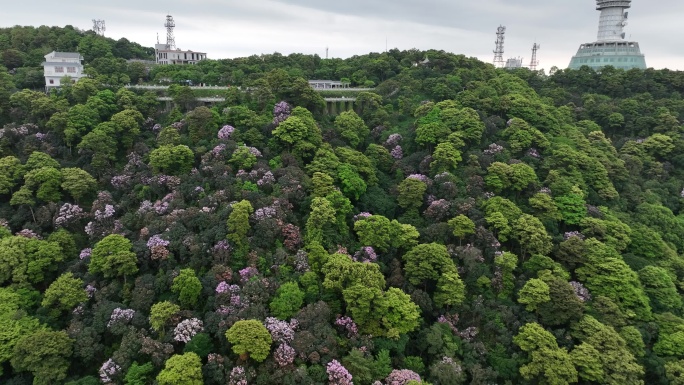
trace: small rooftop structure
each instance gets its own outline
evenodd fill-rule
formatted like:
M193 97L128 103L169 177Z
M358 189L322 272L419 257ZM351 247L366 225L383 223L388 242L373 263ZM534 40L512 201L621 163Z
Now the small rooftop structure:
M167 64L192 65L196 64L200 61L207 59L207 53L193 51L191 50L185 51L178 49L171 49L165 44L155 44L155 55L157 64Z
M511 69L522 68L523 64L523 58L519 57L515 58L511 58L507 59L504 69Z
M82 62L84 59L80 53L76 52L58 52L54 51L44 56L46 61L42 63L44 69L44 73L46 84L46 90L53 88L60 87L62 79L67 75L74 82L78 81L81 78L86 76L83 72L83 67Z
M350 88L350 83L346 82L329 80L309 80L308 82L311 87L315 89L331 89Z

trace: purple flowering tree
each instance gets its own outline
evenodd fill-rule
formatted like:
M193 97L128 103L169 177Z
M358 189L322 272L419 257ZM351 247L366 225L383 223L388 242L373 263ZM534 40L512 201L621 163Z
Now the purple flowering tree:
M121 367L115 363L111 357L100 367L99 372L100 380L105 384L109 384L114 383L114 378L121 372Z
M235 129L234 127L229 125L225 125L219 130L218 135L218 139L222 140L226 140L230 139Z
M291 107L288 103L284 101L279 101L281 102L276 103L274 107L273 114L274 115L273 124L277 126L284 121L290 116L291 112Z
M386 385L406 385L410 381L416 381L420 382L421 380L420 376L416 372L407 369L403 369L399 370L395 369L388 376L385 380Z
M332 360L331 362L327 364L326 371L328 375L329 381L329 385L353 385L352 376L349 372L341 363L336 360Z
M174 339L175 341L187 343L198 333L202 332L204 330L202 321L196 318L192 318L181 321L175 328L174 331Z
M296 352L294 348L287 344L283 343L276 349L274 353L274 357L277 363L282 367L287 366L293 363L296 356Z

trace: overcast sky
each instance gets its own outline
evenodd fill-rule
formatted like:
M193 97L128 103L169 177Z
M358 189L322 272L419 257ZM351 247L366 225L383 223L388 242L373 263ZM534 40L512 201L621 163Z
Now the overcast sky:
M386 47L404 49L437 49L477 57L486 62L492 62L496 28L501 24L507 27L504 58L521 56L526 64L530 61L532 45L535 41L541 45L538 57L541 67L548 69L552 66L565 68L581 43L595 41L600 13L595 10L595 0L239 0L71 0L65 1L25 0L5 2L2 7L0 26L25 25L71 25L83 29L91 29L93 18L106 20L106 36L116 39L123 37L146 46L153 46L159 33L160 42L165 43L165 14L170 13L176 19L175 40L178 48L206 52L211 59L242 57L254 54L279 52L286 55L295 52L324 56L327 45L330 57L346 57L384 51ZM633 0L626 31L627 38L639 42L649 67L684 70L684 46L679 39L681 19L684 14L684 0Z

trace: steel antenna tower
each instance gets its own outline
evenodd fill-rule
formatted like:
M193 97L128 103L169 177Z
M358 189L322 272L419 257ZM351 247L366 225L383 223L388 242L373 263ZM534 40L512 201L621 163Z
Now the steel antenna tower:
M175 42L174 33L173 31L175 27L175 23L173 18L170 14L166 16L166 21L164 25L166 27L167 31L167 38L166 43L167 49L175 49Z
M539 65L539 61L537 59L537 52L540 48L540 45L535 42L532 49L532 56L531 61L529 67L530 70L535 71L537 70L537 66Z
M93 31L98 35L104 36L104 33L106 29L105 24L105 20L93 19L92 18L93 26Z
M494 58L493 63L495 67L500 68L504 67L504 61L503 57L504 51L504 43L506 27L500 25L497 29L497 39L495 43L497 48L493 51L495 55Z

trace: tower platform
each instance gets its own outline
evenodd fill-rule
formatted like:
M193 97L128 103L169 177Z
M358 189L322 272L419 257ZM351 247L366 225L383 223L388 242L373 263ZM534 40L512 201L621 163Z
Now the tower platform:
M641 53L638 42L618 41L603 41L601 42L585 43L580 46L576 55L572 57L570 64L568 68L573 69L578 69L585 65L597 70L605 66L612 66L616 68L626 70L635 68L640 69L646 69L645 55Z

